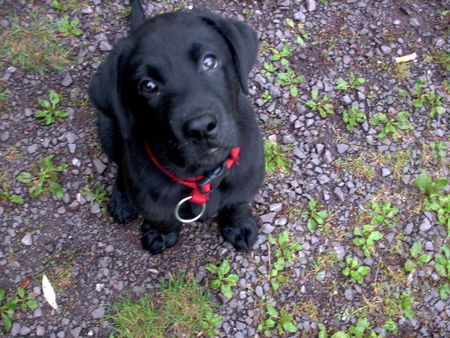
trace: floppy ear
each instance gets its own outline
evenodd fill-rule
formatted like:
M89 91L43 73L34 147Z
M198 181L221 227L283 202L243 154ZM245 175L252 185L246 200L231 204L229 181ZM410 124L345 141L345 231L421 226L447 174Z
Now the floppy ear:
M124 140L128 140L132 138L133 122L133 117L127 111L122 103L122 91L124 67L131 53L132 48L127 40L123 40L118 43L105 62L101 64L91 80L89 87L89 96L91 101L98 111L113 119L118 125L122 136Z
M216 28L225 39L229 47L233 57L235 67L237 71L242 90L246 94L248 94L248 75L256 60L258 45L258 41L256 33L251 27L244 23L233 19L225 18L215 14L207 12L203 12L201 15L206 23Z

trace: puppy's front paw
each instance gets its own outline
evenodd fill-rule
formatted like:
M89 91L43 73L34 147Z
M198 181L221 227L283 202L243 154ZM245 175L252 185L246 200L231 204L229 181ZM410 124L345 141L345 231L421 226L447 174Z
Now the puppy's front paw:
M121 192L116 189L114 189L108 206L108 210L111 215L116 223L123 224L129 223L136 218L138 214L134 207L131 204L126 196Z
M158 254L175 245L178 240L179 235L178 231L174 232L170 232L165 234L158 231L154 229L150 229L146 231L144 225L143 230L144 232L142 237L141 242L144 248L153 254Z
M239 224L234 224L226 225L221 228L221 232L225 240L226 241L232 244L237 251L247 252L247 251L251 250L257 239L258 228L256 222L252 217L249 217L241 220Z

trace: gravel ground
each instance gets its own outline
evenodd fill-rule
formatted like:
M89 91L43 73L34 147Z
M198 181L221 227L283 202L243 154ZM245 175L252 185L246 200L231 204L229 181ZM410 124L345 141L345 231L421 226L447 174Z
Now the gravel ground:
M110 305L122 297L135 297L155 290L170 272L190 271L206 286L209 276L203 265L228 259L240 279L231 300L215 295L222 304L218 311L224 318L217 328L221 337L247 337L256 336L258 323L267 318L264 305L267 301L292 314L299 332L306 336L317 334L320 322L332 332L347 329L359 319L366 316L375 332L400 336L443 337L450 333L450 303L440 297L438 290L448 279L436 273L434 257L448 240L445 228L439 224L433 212L423 211L424 196L418 189L414 179L425 169L434 177L448 177L448 157L435 155L433 146L442 143L444 152L448 150L448 112L430 119L428 107L414 108L410 99L397 89L412 91L416 80L424 81L424 91L434 90L442 99L442 106L448 110L449 89L446 68L439 56L449 48L448 0L342 0L316 1L312 0L250 1L144 1L148 15L179 9L207 8L221 14L247 21L258 33L262 48L250 79L251 95L266 140L277 141L289 162L287 172L279 170L268 174L254 207L262 228L255 250L248 254L237 253L219 236L214 223L184 226L180 242L162 255L151 256L140 247L139 220L125 227L113 224L104 210L105 203L101 196L86 192L102 186L110 193L114 168L101 151L96 137L94 111L87 101L86 90L89 79L116 40L127 33L125 2L116 0L67 1L69 9L65 12L49 7L49 1L0 1L2 40L11 27L15 16L19 25L31 25L30 12L55 22L63 15L80 20L81 37L58 37L69 46L72 63L58 71L36 72L24 70L6 57L0 59L1 92L8 93L0 106L0 172L3 195L0 199L0 286L11 294L29 276L32 280L25 290L37 294L38 309L16 312L10 336L77 337L108 337L111 325L105 317L110 311ZM15 179L21 171L29 171L42 157L55 154L54 162L69 164L58 177L64 191L62 198L47 194L31 198L26 185ZM368 257L352 242L354 228L369 221L370 202L388 202L399 209L392 226L378 226L384 237L375 244L375 255ZM268 272L272 268L274 248L266 241L268 235L276 236L284 229L303 246L295 261L287 266L284 273L290 279L274 292L269 282ZM263 66L264 62L280 66L270 59L272 48L280 49L286 43L292 43L291 68L306 80L298 86L298 97L291 97L288 88L277 84L276 75L269 77ZM398 139L376 137L381 128L368 122L376 112L392 116L401 111L408 111L413 129L402 131ZM63 95L59 108L69 112L69 116L46 126L33 116L39 106L36 99L45 97L51 89ZM324 226L311 231L306 228L307 217L302 216L312 198L331 215ZM336 114L323 118L306 105L312 89L327 94ZM354 283L342 274L343 260L348 256L371 268L363 283ZM403 268L413 242L419 242L432 260L408 274ZM58 313L51 309L42 296L39 277L47 274L57 290ZM368 115L352 131L347 131L341 117L352 106L357 106ZM348 79L351 72L367 79L364 84L344 91L336 89L337 78ZM388 301L400 303L398 294L410 293L414 298L412 319ZM395 63L395 57L417 53L416 60L400 65ZM390 317L397 324L398 333L394 334L382 327ZM24 204L11 203L4 192L24 197ZM286 18L294 20L295 30L287 26ZM305 39L304 45L295 42L298 34Z

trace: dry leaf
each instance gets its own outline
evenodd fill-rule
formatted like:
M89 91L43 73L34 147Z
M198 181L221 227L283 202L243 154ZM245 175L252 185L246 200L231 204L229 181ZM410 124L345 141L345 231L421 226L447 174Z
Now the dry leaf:
M32 280L33 279L29 276L24 278L19 286L20 288L25 289L26 289L31 282Z
M401 63L411 61L416 59L417 58L417 54L416 53L412 53L412 54L405 55L400 57L398 57L395 59L396 63Z
M44 297L47 301L51 307L57 310L58 308L56 301L56 295L54 290L50 282L45 274L42 277L42 288Z

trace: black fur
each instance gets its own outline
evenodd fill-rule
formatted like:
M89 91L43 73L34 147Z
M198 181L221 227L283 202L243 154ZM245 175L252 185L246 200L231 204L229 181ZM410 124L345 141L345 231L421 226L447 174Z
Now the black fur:
M99 135L104 151L119 167L108 210L117 223L128 223L139 214L144 218L142 244L151 253L160 253L177 242L181 224L173 215L176 204L191 193L189 189L169 178L151 162L145 148L146 142L160 163L177 177L184 178L206 175L223 163L232 147L240 146L239 164L235 165L211 194L202 221L217 215L224 238L238 250L248 251L255 242L258 228L249 208L249 204L258 190L264 175L264 159L261 138L252 107L245 95L247 91L247 76L256 59L257 41L255 33L247 24L206 12L178 12L160 15L139 24L143 19L143 12L137 0L132 0L132 31L128 37L120 41L93 77L89 90L90 99L97 109ZM182 213L189 217L198 214L200 206L187 202Z

